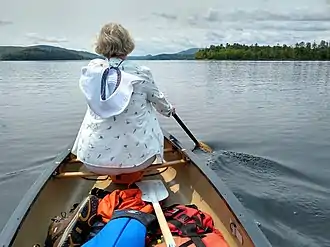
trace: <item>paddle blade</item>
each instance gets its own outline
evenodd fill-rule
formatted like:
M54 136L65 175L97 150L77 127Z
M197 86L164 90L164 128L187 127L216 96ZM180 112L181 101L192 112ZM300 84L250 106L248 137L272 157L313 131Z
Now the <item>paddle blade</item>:
M162 181L163 180L143 180L145 181L136 182L135 184L138 186L142 193L142 200L150 202L154 202L161 201L167 198L169 195L168 191Z
M211 153L214 151L210 148L212 147L210 147L204 143L203 142L199 142L199 148L206 152Z

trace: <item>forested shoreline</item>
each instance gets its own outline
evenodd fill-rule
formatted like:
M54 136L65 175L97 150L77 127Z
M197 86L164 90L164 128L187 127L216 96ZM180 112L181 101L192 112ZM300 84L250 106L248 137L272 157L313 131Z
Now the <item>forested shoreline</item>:
M257 44L253 45L248 45L236 43L232 44L226 43L228 44L212 45L208 48L200 49L195 55L195 59L200 60L330 60L330 43L323 40L319 44L315 43L305 42L296 43L293 47L285 44L281 45L277 44L276 46L261 46Z

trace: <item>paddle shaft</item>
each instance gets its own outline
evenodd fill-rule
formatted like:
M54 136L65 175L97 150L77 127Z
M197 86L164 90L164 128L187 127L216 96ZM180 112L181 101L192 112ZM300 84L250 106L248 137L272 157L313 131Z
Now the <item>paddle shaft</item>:
M197 140L187 127L175 112L173 115L173 116L178 123L184 130L191 139L192 139L195 144L195 145L199 147L200 145L199 141Z
M167 247L176 247L176 245L171 232L169 228L168 224L164 215L161 207L158 201L154 202L152 202L154 210L160 226L163 236L165 240Z

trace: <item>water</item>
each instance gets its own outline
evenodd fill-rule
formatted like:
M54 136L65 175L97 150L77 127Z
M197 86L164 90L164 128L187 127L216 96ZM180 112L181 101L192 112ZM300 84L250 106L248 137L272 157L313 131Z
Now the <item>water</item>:
M274 246L281 247L303 246L309 247L330 246L330 179L329 161L330 157L330 62L258 62L144 61L138 61L152 68L157 83L176 107L179 115L197 137L213 147L216 152L209 157L203 154L210 165L233 191L255 220ZM51 163L53 158L74 139L86 108L78 86L79 69L87 62L78 62L0 62L0 194L1 198L0 215L0 228L3 226L24 194L45 167ZM173 119L160 118L163 127L191 146L191 142Z

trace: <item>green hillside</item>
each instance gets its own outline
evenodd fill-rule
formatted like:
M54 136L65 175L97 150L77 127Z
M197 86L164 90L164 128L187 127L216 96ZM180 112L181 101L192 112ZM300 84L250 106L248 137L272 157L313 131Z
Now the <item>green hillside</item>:
M26 60L24 61L35 60L88 60L99 57L98 55L87 52L81 51L71 50L63 48L51 46L41 45L36 46L29 46L25 47L13 46L0 46L0 60L7 61L19 61Z

